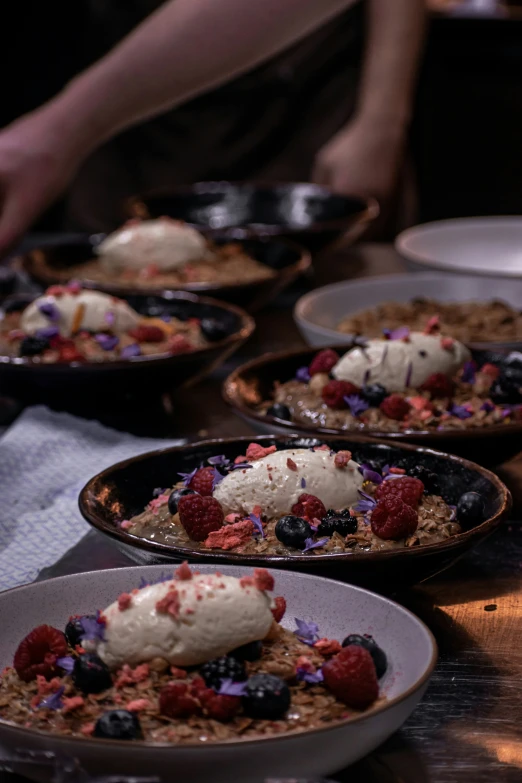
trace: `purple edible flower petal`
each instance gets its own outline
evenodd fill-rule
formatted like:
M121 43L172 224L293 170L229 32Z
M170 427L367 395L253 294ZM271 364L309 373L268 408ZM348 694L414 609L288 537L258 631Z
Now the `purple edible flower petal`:
M480 410L485 411L488 413L492 412L495 408L495 406L491 401L487 400L482 404Z
M303 553L313 549L322 547L329 541L329 537L325 537L315 542L312 538L307 538L305 541L306 546L302 551Z
M394 340L399 340L410 337L410 330L407 326L403 326L391 331L389 339Z
M187 487L188 487L195 475L198 471L200 468L196 467L194 470L189 473L186 473L178 472L178 475L182 478L182 482L186 488Z
M362 475L365 481L370 481L376 484L381 484L383 480L382 476L371 468L369 465L364 464L360 464L358 468L359 471Z
M239 463L231 466L229 469L231 471L239 469L246 469L253 468L252 464L246 463Z
M304 366L298 369L296 373L296 380L305 383L309 382L311 377L309 372L308 367Z
M158 487L154 489L152 494L154 499L164 494L167 490L160 487Z
M451 521L455 520L456 516L456 506L454 505L450 505L448 506L451 510L451 512L450 521Z
M132 358L136 356L141 356L141 350L140 346L136 343L129 345L124 347L120 352L120 358Z
M473 415L465 406L457 405L453 403L448 410L450 414L462 420L469 418Z
M252 513L247 516L253 523L257 531L261 536L263 538L267 538L261 521L261 517Z
M104 333L100 333L95 335L95 339L102 349L106 351L111 351L117 346L119 342L119 338L117 336L109 335Z
M513 409L509 407L504 407L501 413L501 414L503 418L507 418L509 416L513 413Z
M73 656L63 656L65 657L58 658L56 662L58 666L69 674L71 674L74 668L74 664L75 662Z
M303 477L301 480L300 485L302 489L306 488L306 479Z
M247 682L235 682L231 679L224 679L221 683L219 688L216 692L220 695L224 695L241 697L245 694L247 686Z
M367 385L370 378L371 373L370 369L367 369L364 374L363 379L363 386Z
M368 512L372 510L377 505L377 501L373 497L361 490L358 490L358 493L361 498L354 507L353 507L355 511Z
M390 465L386 464L382 469L382 475L383 477L387 477L389 475L390 471Z
M107 311L104 316L104 320L107 324L111 326L114 324L115 320L115 313L112 311Z
M412 378L413 368L413 363L409 362L406 376L405 383L406 387L410 387Z
M214 470L212 482L212 489L213 491L216 487L225 477L223 474L221 474L217 468L214 468Z
M50 339L59 335L59 328L53 325L39 329L35 332L35 336L39 338Z
M308 671L302 667L298 667L296 671L296 676L298 680L304 681L311 684L315 684L323 682L324 678L321 668L315 672Z
M464 363L461 379L464 383L474 384L476 375L476 363L471 360Z
M174 574L167 574L166 572L162 571L157 579L150 581L146 580L143 576L140 580L139 589L142 589L149 586L159 584L170 581L174 578Z
M313 622L309 623L298 618L294 618L297 627L294 633L299 640L311 646L319 639L319 628L317 624Z
M105 642L105 624L100 621L101 614L99 610L98 611L95 619L86 616L80 618L80 622L83 629L83 634L80 636L82 641L86 640L93 641L97 639Z
M170 323L172 319L171 320L171 316L167 314L164 314L159 316L162 321L166 323Z
M61 317L60 312L56 306L53 302L43 302L38 305L38 310L46 317L53 322L58 322Z
M65 687L61 686L56 692L39 703L38 708L45 708L54 710L58 710L62 708L63 704L62 697L65 691Z
M207 461L209 465L216 466L229 467L230 461L223 455L217 455L209 458Z
M350 410L352 416L357 417L369 408L369 404L358 395L354 394L352 395L346 396L343 398Z

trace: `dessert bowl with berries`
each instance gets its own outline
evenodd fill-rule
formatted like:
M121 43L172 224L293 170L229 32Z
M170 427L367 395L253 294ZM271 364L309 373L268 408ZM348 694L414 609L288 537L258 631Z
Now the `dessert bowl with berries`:
M510 509L510 493L495 475L460 458L414 447L379 444L361 438L320 440L293 436L208 441L146 454L113 466L92 479L80 493L80 509L85 518L100 531L137 550L133 557L146 561L150 554L171 560L182 557L204 561L271 565L323 574L389 591L426 577L448 565L466 549L492 531Z
M255 328L252 318L235 306L181 292L163 296L132 296L125 300L72 283L63 286L53 285L40 297L9 297L0 307L0 382L3 392L23 397L48 391L50 395L92 392L92 386L99 393L121 393L123 389L135 392L141 388L157 388L158 393L179 385L222 361L244 342ZM101 380L105 381L102 390L99 385Z
M516 352L471 350L459 341L440 333L438 320L435 316L422 332L412 332L406 327L384 333L380 339L354 338L350 346L269 354L239 367L225 381L223 392L227 402L259 431L334 434L359 433L380 439L394 439L436 447L471 458L482 464L494 465L507 460L519 452L522 429L522 356Z
M265 777L320 775L335 772L374 749L404 722L422 696L435 663L436 647L429 630L408 611L384 598L355 587L307 575L229 566L222 572L205 565L192 569L185 563L166 573L163 567L127 568L65 577L8 591L0 596L0 615L3 631L0 643L0 747L51 751L76 758L89 773L142 774L151 770L163 781L169 780L173 769L197 782L261 780Z
M152 293L175 289L207 294L229 301L234 301L254 310L264 304L311 266L311 257L305 249L292 243L276 239L251 239L239 242L217 236L211 239L182 221L162 217L151 220L133 219L109 235L85 236L32 250L17 261L38 283L45 285L69 282L72 278L100 290L123 296L134 293Z

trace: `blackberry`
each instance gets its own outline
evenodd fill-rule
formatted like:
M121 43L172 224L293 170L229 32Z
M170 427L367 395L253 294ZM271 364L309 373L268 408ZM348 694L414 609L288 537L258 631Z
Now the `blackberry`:
M416 465L406 473L407 475L421 480L424 485L427 494L431 494L440 495L441 489L437 474L421 465Z
M203 318L200 323L201 331L208 341L215 342L226 338L229 334L229 330L215 318Z
M519 404L522 400L522 396L520 384L517 380L501 375L493 384L490 391L490 396L492 401L498 404Z
M307 521L299 517L291 515L287 515L280 518L277 523L275 529L275 535L280 542L287 546L298 549L303 549L306 544L306 539L311 538L313 533L311 526Z
M185 488L174 489L171 493L168 500L168 509L170 514L175 515L178 509L178 504L181 497L192 494L197 494L195 491L184 487Z
M96 615L87 615L81 616L71 617L65 628L65 634L67 641L72 648L74 648L82 643L82 638L85 632L82 622L82 618L90 619L94 621L96 620Z
M467 492L462 495L457 503L456 512L457 521L465 526L472 526L481 523L485 517L485 507L483 498L476 492Z
M367 385L362 388L362 396L371 407L378 407L388 395L387 389L378 383Z
M97 694L112 687L112 678L109 670L105 663L95 654L87 653L79 656L75 661L72 673L72 678L75 685L81 691L86 694L92 693Z
M128 740L141 739L143 736L141 727L137 714L124 710L112 710L101 715L95 725L93 736L100 738L123 740Z
M257 660L261 657L262 651L262 641L255 641L241 646L232 651L229 655L239 661L247 661L252 662Z
M27 336L22 341L20 345L20 356L34 356L40 354L49 347L49 341L47 338L31 336Z
M203 665L200 670L200 673L208 687L218 690L223 680L230 679L235 682L242 682L247 679L245 667L242 662L236 658L227 656L212 660Z
M326 536L330 537L336 532L343 537L356 532L358 524L356 517L350 515L349 509L338 513L334 512L332 515L330 509L319 525L317 532L318 537Z
M285 421L291 421L291 413L289 408L285 405L281 403L275 403L267 409L266 414Z
M386 671L387 667L387 658L384 652L376 643L372 636L367 634L363 635L353 634L345 638L342 643L342 647L345 647L353 645L360 646L367 650L371 655L374 663L378 679L382 678Z
M247 716L254 719L275 720L284 716L290 706L291 698L289 688L281 678L268 674L256 674L249 678L242 701L243 710Z

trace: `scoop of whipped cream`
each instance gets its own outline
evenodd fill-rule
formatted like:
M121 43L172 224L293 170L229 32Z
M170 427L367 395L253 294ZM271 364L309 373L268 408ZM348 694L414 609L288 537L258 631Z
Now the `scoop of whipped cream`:
M207 574L155 584L122 596L102 613L106 620L105 640L91 643L104 662L113 669L125 664L134 665L159 657L176 666L196 665L226 654L244 644L264 639L272 625L271 600L265 591L256 586L254 578L239 578L217 574Z
M351 459L344 467L336 467L334 460L336 455L328 450L290 449L276 452L251 463L251 468L232 471L216 486L213 495L223 507L225 514L231 513L250 514L256 506L260 506L263 514L270 518L291 513L291 507L297 502L300 495L306 493L314 495L320 499L327 508L339 509L349 507L358 499L358 490L362 485L363 480L356 463Z
M95 332L109 330L118 333L123 333L137 326L142 318L125 301L117 299L105 293L88 290L81 290L77 293L73 293L64 288L60 294L47 294L34 300L24 311L21 318L21 329L29 335L34 335L38 330L51 326L56 326L63 337L70 337L74 327L76 331L83 329Z
M96 251L100 258L100 264L106 272L113 273L123 270L132 270L139 271L152 264L162 271L175 270L190 262L203 259L209 254L205 238L198 231L182 222L165 217L159 219L143 221L132 221L108 236L98 245Z
M469 351L461 342L438 335L430 335L419 332L411 332L407 341L378 339L368 340L366 347L356 347L345 354L332 369L332 373L337 380L349 381L359 386L371 383L380 383L390 392L401 392L410 387L418 388L431 374L441 373L447 376L453 376L471 356Z

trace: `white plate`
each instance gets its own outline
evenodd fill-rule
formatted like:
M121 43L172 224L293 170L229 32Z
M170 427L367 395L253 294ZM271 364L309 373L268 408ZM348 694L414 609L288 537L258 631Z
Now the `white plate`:
M63 737L15 726L0 720L0 757L18 749L53 752L61 757L75 757L88 772L95 774L155 775L166 783L176 779L201 783L259 783L266 778L317 778L337 771L371 752L404 723L422 697L436 661L436 644L428 628L411 613L388 599L360 588L311 575L273 570L276 594L285 596L288 607L283 624L293 629L295 617L319 622L321 635L341 640L350 633L371 633L387 654L389 662L388 669L381 682L381 692L387 696L387 701L357 718L333 724L317 730L283 734L261 739L181 746ZM86 614L110 604L121 592L129 591L140 583L140 578L157 579L166 566L150 566L139 568L124 568L63 577L19 588L0 594L0 669L12 663L13 655L20 641L35 626L44 622L63 629L72 614ZM240 576L251 573L252 568L220 566L219 570L227 574ZM200 572L211 574L217 567L198 565Z
M412 269L431 270L436 269L443 272L478 274L496 278L519 278L522 291L522 217L490 217L462 218L432 222L407 229L397 236L395 243L396 249L404 258Z
M294 319L306 342L313 347L351 342L351 336L337 331L335 327L345 317L385 302L394 301L404 303L418 296L435 299L444 302L485 301L499 299L516 308L522 309L522 280L520 286L506 278L497 279L493 287L491 280L485 277L467 277L462 275L425 273L410 273L371 278L355 281L345 281L317 289L299 299L294 309ZM515 349L521 347L522 342L496 343Z

